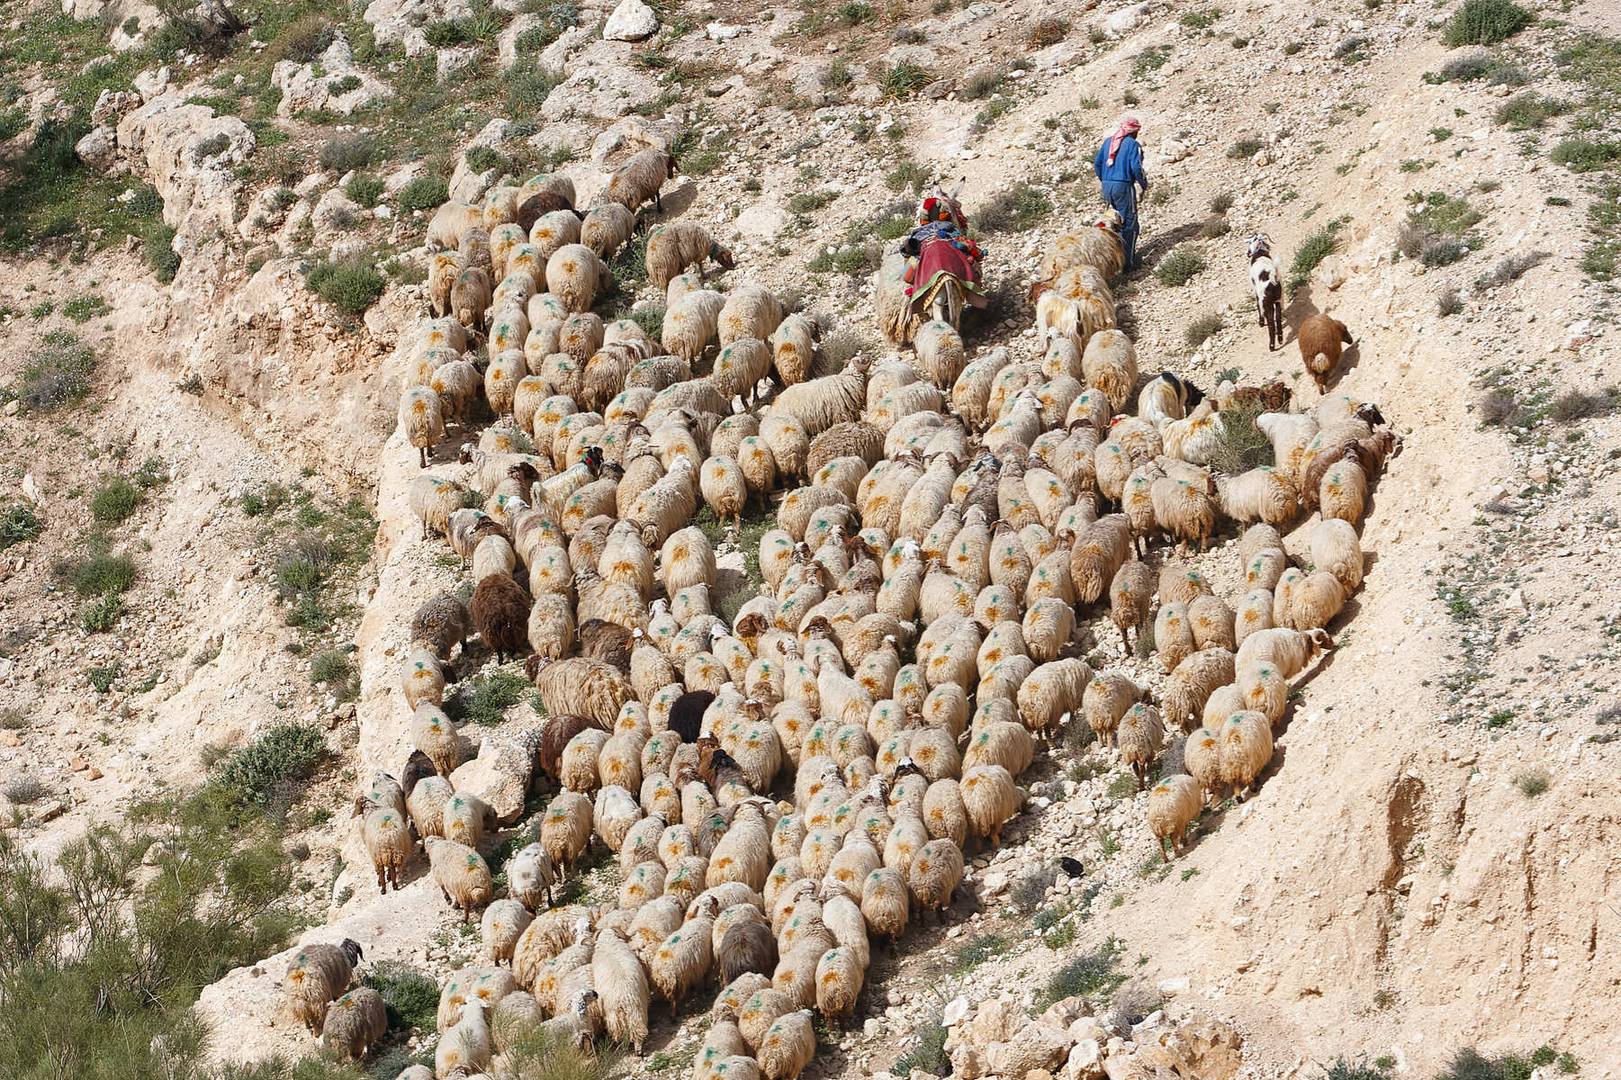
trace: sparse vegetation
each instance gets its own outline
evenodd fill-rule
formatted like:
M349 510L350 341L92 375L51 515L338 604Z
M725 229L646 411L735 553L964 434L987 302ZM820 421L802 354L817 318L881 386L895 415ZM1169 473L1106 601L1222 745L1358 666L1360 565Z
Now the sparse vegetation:
M21 380L15 391L23 406L32 411L51 411L83 400L90 393L92 376L97 366L96 352L68 331L51 331L43 335L40 348L25 362Z
M16 776L6 782L4 789L0 793L12 806L25 806L42 800L49 792L48 788L34 776L25 773Z
M957 948L951 963L952 975L963 976L1008 949L1009 941L999 934L983 934L976 936Z
M1495 114L1496 122L1515 131L1530 130L1543 127L1548 120L1564 114L1570 108L1567 102L1532 91L1528 91L1513 96L1498 107Z
M84 323L92 319L109 313L111 308L102 297L92 294L86 294L69 299L62 305L62 314L76 323Z
M1224 328L1224 322L1221 316L1214 312L1208 312L1195 318L1187 327L1185 331L1185 340L1189 346L1196 348Z
M1072 25L1066 20L1052 15L1037 20L1032 26L1028 35L1028 43L1035 48L1043 48L1058 44L1068 36Z
M1051 976L1038 1000L1043 1005L1074 996L1081 996L1091 999L1112 994L1126 979L1116 971L1123 945L1118 939L1110 938L1097 946L1071 959Z
M1612 385L1596 392L1567 391L1554 398L1548 409L1549 418L1559 422L1571 422L1577 420L1603 417L1612 415L1621 409L1621 386Z
M1313 270L1337 248L1337 232L1343 227L1344 218L1329 221L1323 227L1307 237L1296 251L1291 262L1287 282L1291 289L1299 288L1307 283Z
M43 530L43 522L33 504L26 502L7 503L0 511L0 550L4 550L16 545L34 540Z
M980 209L975 218L977 224L989 232L1019 232L1026 231L1042 221L1053 209L1051 201L1041 189L1027 182L1021 182L995 193Z
M1551 779L1547 773L1541 770L1533 770L1517 774L1514 779L1514 783L1521 793L1528 798L1534 798L1546 792L1551 785Z
M1170 46L1160 46L1146 49L1133 57L1131 76L1133 80L1142 80L1151 73L1164 66L1169 58L1171 51Z
M352 258L336 262L324 260L311 266L306 275L307 282L312 291L343 311L351 315L361 315L380 296L386 280L368 261Z
M118 524L130 516L143 499L141 490L126 477L114 475L104 476L92 497L90 505L91 513L95 520L104 524Z
M914 1029L911 1036L912 1046L895 1061L892 1072L900 1076L909 1076L913 1070L921 1070L937 1075L944 1075L952 1069L944 1046L949 1033L942 1024L939 1015L934 1015L920 1022Z
M416 177L404 185L398 193L396 200L400 208L405 211L425 211L435 209L448 199L448 186L442 178L432 176Z
M885 177L886 186L895 191L908 190L921 191L928 179L928 171L912 159L908 158L899 162Z
M1437 293L1437 311L1442 317L1447 317L1461 313L1464 309L1464 304L1462 298L1456 288L1449 285L1444 287Z
M1223 432L1208 464L1216 471L1229 475L1236 475L1253 468L1274 464L1271 441L1256 427L1254 420L1262 410L1258 407L1235 406L1222 411Z
M1410 210L1398 236L1398 249L1404 256L1417 259L1427 266L1444 266L1456 262L1483 243L1483 239L1471 229L1483 219L1483 215L1472 207L1466 198L1449 196L1439 191L1409 198L1417 204Z
M530 689L530 684L520 673L497 669L487 674L477 676L461 684L444 701L444 710L451 719L459 722L468 721L483 725L493 725L501 722L507 709L523 700L525 692Z
M1425 81L1430 83L1465 82L1483 81L1490 85L1518 86L1527 83L1527 76L1519 67L1490 52L1481 50L1448 60L1437 73L1425 74Z
M1464 0L1463 4L1447 24L1443 36L1444 43L1451 46L1496 44L1516 34L1530 24L1532 17L1531 13L1510 0Z
M294 723L281 723L268 728L254 741L230 754L218 770L214 782L238 803L262 805L275 801L289 804L299 796L327 756L326 742L320 731L309 725Z
M1205 257L1196 249L1184 245L1176 248L1160 260L1154 270L1155 276L1163 285L1174 287L1185 285L1195 276L1206 268Z
M1611 169L1621 160L1621 142L1598 140L1578 136L1561 140L1550 153L1551 160L1556 164L1563 165L1575 174Z

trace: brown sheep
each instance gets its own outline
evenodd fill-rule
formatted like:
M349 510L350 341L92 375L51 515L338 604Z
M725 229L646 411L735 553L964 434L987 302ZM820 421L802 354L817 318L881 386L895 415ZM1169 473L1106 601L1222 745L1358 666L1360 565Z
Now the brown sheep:
M1353 340L1346 325L1325 314L1317 313L1304 320L1297 331L1297 339L1304 367L1313 378L1320 393L1325 393L1330 377L1341 360L1342 344L1353 344Z
M522 653L527 645L527 625L531 599L526 590L507 574L492 574L479 581L469 604L469 612L474 626L487 647L496 653L499 661L504 662L507 656Z
M662 213L661 187L664 181L676 177L677 165L674 156L662 149L650 148L634 155L621 165L611 177L603 196L604 200L618 203L634 211L651 198Z

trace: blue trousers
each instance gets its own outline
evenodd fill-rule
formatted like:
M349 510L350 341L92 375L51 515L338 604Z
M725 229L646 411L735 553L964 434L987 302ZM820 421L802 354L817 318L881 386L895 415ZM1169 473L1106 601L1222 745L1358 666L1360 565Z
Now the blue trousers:
M1139 222L1137 212L1137 195L1136 184L1132 182L1104 181L1102 185L1103 196L1108 205L1121 215L1123 222L1121 232L1126 270L1134 269L1138 265L1135 249L1139 233Z

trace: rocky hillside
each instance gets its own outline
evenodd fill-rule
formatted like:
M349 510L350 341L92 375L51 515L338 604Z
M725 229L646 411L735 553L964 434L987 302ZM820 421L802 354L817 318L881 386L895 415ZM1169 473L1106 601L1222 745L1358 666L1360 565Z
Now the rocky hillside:
M1397 0L1039 5L1028 1L784 7L562 0L173 3L19 0L0 15L0 376L7 433L0 457L0 815L25 848L45 858L136 805L265 762L254 792L297 862L290 902L309 929L284 944L355 938L396 977L443 978L480 951L425 874L381 897L349 810L357 780L409 753L398 681L413 610L466 575L442 540L425 540L406 499L419 457L395 426L404 334L426 311L427 219L446 198L474 202L505 179L561 171L587 207L631 151L670 145L681 170L611 269L619 288L598 311L658 327L665 303L640 264L646 228L671 219L701 222L736 255L727 284L765 284L818 319L824 353L887 355L874 319L872 274L929 181L957 183L985 252L991 308L964 323L969 355L1040 356L1027 289L1052 238L1091 220L1099 205L1090 159L1122 111L1140 117L1151 191L1143 206L1142 271L1117 284L1120 317L1146 373L1171 369L1203 388L1282 378L1303 408L1319 399L1293 343L1269 353L1248 287L1244 239L1268 233L1289 278L1288 323L1322 309L1349 324L1357 342L1333 390L1377 403L1405 444L1375 489L1361 543L1373 553L1364 587L1333 626L1335 649L1300 687L1266 779L1253 798L1206 813L1186 854L1163 866L1135 785L1111 749L1062 739L1021 780L1031 795L997 851L980 853L949 917L875 957L853 1026L824 1036L807 1076L1142 1076L1316 1076L1338 1058L1386 1076L1433 1077L1465 1046L1498 1056L1554 1048L1538 1066L1607 1076L1621 1060L1621 795L1616 784L1621 612L1610 568L1621 541L1621 414L1613 279L1621 246L1621 8L1611 2L1485 6L1488 18ZM224 974L198 1002L222 1061L309 1053L310 1039L276 1007L291 947ZM492 745L539 722L528 696L493 659L459 691ZM709 1021L689 1008L675 1024L662 1012L634 1075L684 1075ZM1194 563L1230 599L1242 593L1232 530ZM1125 653L1104 616L1090 621L1092 653L1163 683L1154 661ZM374 1075L389 1076L433 1042L428 1022L396 1029ZM596 898L618 892L611 859L581 885ZM745 582L740 538L724 537L722 566ZM438 471L469 481L446 445Z

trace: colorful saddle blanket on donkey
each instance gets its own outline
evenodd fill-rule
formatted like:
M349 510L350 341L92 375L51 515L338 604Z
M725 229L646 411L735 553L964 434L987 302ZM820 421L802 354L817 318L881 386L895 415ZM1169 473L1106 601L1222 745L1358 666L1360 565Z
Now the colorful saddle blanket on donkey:
M915 305L925 307L932 303L934 295L946 276L954 277L964 284L965 301L973 307L985 307L988 301L980 284L980 273L977 249L972 240L936 238L922 241L919 258L908 267L906 279L910 286L908 294Z

